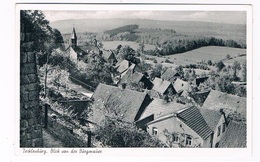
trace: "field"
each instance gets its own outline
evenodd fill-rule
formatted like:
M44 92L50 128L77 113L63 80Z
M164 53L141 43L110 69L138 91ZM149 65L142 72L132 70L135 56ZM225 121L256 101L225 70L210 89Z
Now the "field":
M214 62L225 59L227 54L228 54L232 57L236 57L235 59L240 60L240 61L247 58L244 56L240 58L236 56L240 55L238 54L246 54L246 49L235 48L225 47L211 46L207 46L209 47L204 47L190 51L178 54L170 55L166 57L170 57L173 60L184 60L188 62L193 63L201 62L202 60L206 61L210 60L213 62ZM233 62L233 59L229 60L227 61L229 62Z
M116 49L118 45L122 44L121 45L123 46L128 45L135 50L137 50L139 46L139 43L128 41L104 41L101 43L105 46L102 47L105 49ZM145 50L154 50L155 48L155 46L153 45L145 44Z

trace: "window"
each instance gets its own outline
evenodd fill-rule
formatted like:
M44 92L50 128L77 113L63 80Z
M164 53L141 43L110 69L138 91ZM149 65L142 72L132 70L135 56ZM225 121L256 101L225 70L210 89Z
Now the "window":
M217 136L219 136L221 131L221 124L218 128Z
M190 146L192 142L192 138L189 136L187 136L186 141L186 145Z
M223 123L222 132L222 133L225 132L225 123Z
M152 130L152 135L157 135L158 133L158 129L155 127L153 127Z
M179 140L178 134L174 134L173 137L173 142L178 142Z

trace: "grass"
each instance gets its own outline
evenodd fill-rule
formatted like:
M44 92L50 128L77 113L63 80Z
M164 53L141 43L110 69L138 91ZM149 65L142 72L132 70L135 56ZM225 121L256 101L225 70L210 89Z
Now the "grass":
M170 57L173 60L184 60L192 63L201 62L202 60L206 61L211 60L212 62L216 62L225 59L227 54L228 54L232 57L236 57L240 54L244 54L246 53L246 49L235 48L225 47L211 46L207 46L209 47L204 47L200 48L190 51L178 54L169 55L166 57ZM232 60L231 58L230 62Z

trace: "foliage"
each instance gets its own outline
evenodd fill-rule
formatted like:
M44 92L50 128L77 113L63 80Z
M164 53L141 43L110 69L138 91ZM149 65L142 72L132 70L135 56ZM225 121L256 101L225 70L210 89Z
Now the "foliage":
M226 65L222 62L224 61L220 61L216 63L217 71L221 71L225 66Z
M130 32L136 29L138 29L138 25L128 25L114 29L105 31L104 33L107 34L111 35L109 36L111 37L120 33L125 32Z
M175 68L175 69L182 77L184 74L183 66L181 65Z
M238 76L237 75L237 71L241 69L241 66L239 62L235 61L234 60L232 67L232 68L234 71L233 76L235 81L236 79L236 81L239 80Z
M129 61L135 64L139 64L140 63L140 59L136 57L135 58L136 51L132 48L129 46L125 46L122 48L120 48L118 55L119 59L124 60L124 59Z
M242 65L242 81L246 82L247 80L247 69L246 60Z

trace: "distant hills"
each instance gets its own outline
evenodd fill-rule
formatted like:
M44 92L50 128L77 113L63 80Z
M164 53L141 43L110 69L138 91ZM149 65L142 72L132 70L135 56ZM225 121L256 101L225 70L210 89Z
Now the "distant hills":
M55 21L50 23L50 27L56 28L63 34L67 33L71 33L74 25L78 33L83 32L95 32L100 33L117 28L128 25L136 24L141 28L152 29L150 28L156 29L154 28L163 29L172 29L179 34L187 35L206 36L212 36L217 38L230 39L246 43L246 25L234 24L226 24L206 22L190 21L168 21L160 20L138 19L120 19L71 19Z

